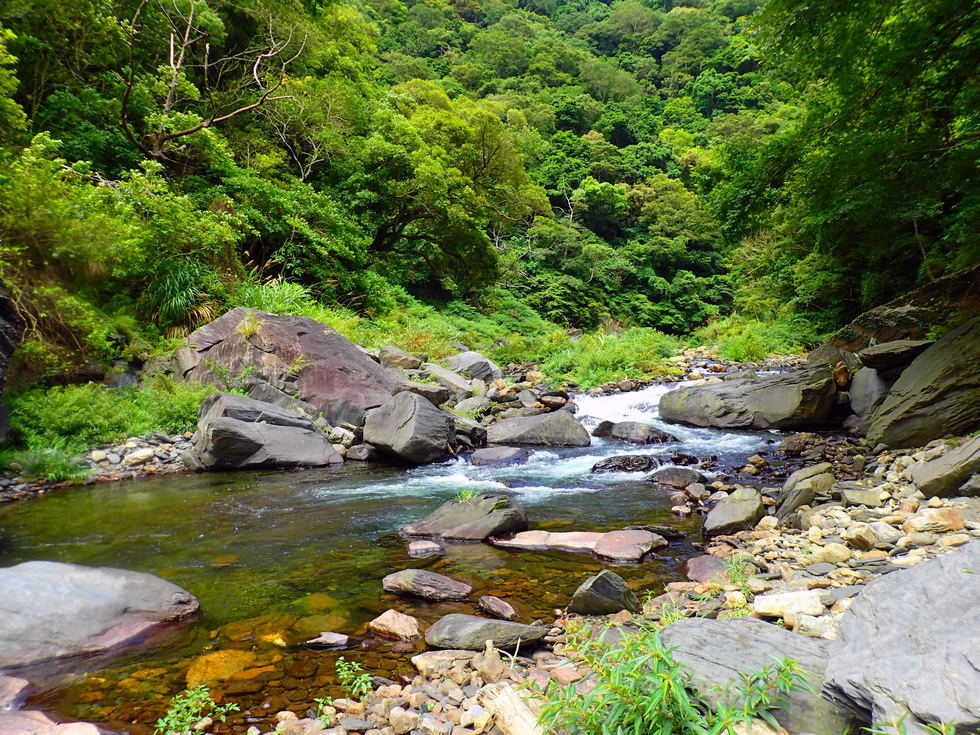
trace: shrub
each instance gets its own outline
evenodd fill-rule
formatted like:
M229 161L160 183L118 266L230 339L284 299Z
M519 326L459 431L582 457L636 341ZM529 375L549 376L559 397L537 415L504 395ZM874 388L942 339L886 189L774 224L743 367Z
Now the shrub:
M817 329L804 318L784 316L765 322L735 314L712 322L695 333L695 341L701 344L716 344L723 358L735 361L759 361L774 353L785 354L801 353L806 347L821 341Z
M664 361L678 344L676 339L650 328L631 328L620 334L591 334L574 341L569 341L544 361L543 370L547 375L575 380L583 387L590 387L617 380L650 378L667 374L668 368Z
M215 388L192 383L177 383L162 375L149 379L142 387L115 389L96 384L72 385L26 391L9 397L12 439L16 444L33 450L57 447L69 452L82 452L89 448L151 433L156 430L173 433L194 429L201 400Z
M57 448L47 448L32 450L17 450L7 449L0 453L0 467L17 472L24 479L34 481L57 482L69 481L74 482L83 481L88 478L90 470L81 460Z
M207 715L216 720L225 721L229 713L239 711L239 705L232 703L217 705L214 701L206 685L202 684L195 688L186 690L173 698L168 712L156 722L154 731L155 735L185 735L193 730L195 725Z
M539 720L547 732L563 731L572 735L619 735L623 733L650 735L704 735L733 732L734 724L760 718L776 726L771 710L789 691L804 682L804 673L792 660L784 659L752 675L748 675L713 708L706 699L689 685L689 671L672 657L671 650L664 646L656 629L647 627L623 639L622 645L610 645L584 631L572 632L568 646L579 663L592 670L598 679L596 687L583 697L573 684L561 689L550 688Z

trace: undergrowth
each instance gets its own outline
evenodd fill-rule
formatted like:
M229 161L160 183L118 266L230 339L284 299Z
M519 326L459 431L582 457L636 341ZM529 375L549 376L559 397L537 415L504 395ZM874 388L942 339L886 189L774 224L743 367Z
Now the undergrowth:
M766 322L736 314L714 320L694 333L693 341L698 344L718 346L720 355L726 359L739 362L761 361L771 354L798 354L820 341L820 336L810 322L800 317L782 316Z
M777 726L772 712L794 688L805 684L805 674L794 661L785 658L752 674L743 675L738 685L709 699L690 686L690 673L662 642L655 627L643 627L636 634L624 637L621 644L610 644L584 630L571 631L567 647L576 663L591 670L598 679L595 688L583 696L574 684L548 690L539 721L547 733L559 732L577 735L710 735L734 732L735 725L759 718Z

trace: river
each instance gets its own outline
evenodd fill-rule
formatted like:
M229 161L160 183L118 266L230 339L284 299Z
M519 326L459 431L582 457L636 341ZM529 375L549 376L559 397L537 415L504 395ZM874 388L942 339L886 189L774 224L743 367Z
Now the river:
M364 638L367 621L391 607L416 615L426 625L447 612L476 612L473 603L430 604L383 595L380 582L384 575L408 566L430 568L474 585L474 600L481 594L494 593L512 602L527 623L565 605L577 585L606 565L587 555L558 552L508 552L480 544L449 545L445 556L420 560L409 558L396 529L428 513L463 489L512 495L527 511L531 527L552 530L608 530L639 523L672 525L687 533L687 540L674 543L640 565L615 568L640 594L677 575L680 562L695 553L701 519L680 519L670 513L669 493L632 473L592 474L589 469L600 459L619 454L651 454L666 462L673 451L716 458L718 468L736 466L775 438L768 432L727 432L670 425L658 420L657 403L672 385L607 396L579 396L579 416L590 429L599 420L643 420L675 434L680 442L640 447L597 438L589 448L533 451L527 464L501 468L474 467L465 460L407 470L352 463L339 468L293 472L182 474L144 480L79 487L0 508L0 567L38 558L151 572L187 588L201 600L203 617L160 646L111 661L79 662L66 677L64 669L44 676L46 690L31 703L65 717L105 722L150 724L164 711L168 698L184 687L188 664L203 654L232 649L255 652L256 680L216 688L217 695L240 702L255 718L332 693L332 665L336 655L310 651L296 644L324 629L350 634L354 642L344 656L361 661L371 672L393 677L410 669L405 648ZM241 733L249 722L240 715L229 727ZM142 732L149 730L118 725L119 731Z

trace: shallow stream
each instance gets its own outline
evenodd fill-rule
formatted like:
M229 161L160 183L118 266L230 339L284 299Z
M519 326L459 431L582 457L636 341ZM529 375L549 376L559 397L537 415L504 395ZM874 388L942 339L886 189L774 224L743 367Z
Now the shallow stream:
M719 469L739 465L774 438L771 433L718 431L667 425L656 418L658 398L671 387L655 386L638 392L577 399L580 417L590 429L599 419L648 421L680 437L680 442L642 447L596 438L588 449L535 450L526 464L501 468L475 467L463 461L406 470L350 463L340 468L295 472L184 474L137 481L85 486L0 508L0 567L40 559L149 571L184 587L200 598L204 617L158 647L121 659L83 662L71 672L51 672L47 690L31 703L66 718L116 723L118 732L149 733L172 695L186 686L188 666L203 654L232 650L254 653L245 674L215 689L216 697L240 702L244 711L226 726L235 733L285 707L301 710L316 697L334 694L333 664L338 654L362 662L371 672L393 678L410 671L410 649L366 638L366 623L389 607L410 613L426 624L449 612L476 612L474 603L431 604L384 595L380 581L384 575L408 566L429 568L475 585L472 600L485 593L503 597L516 606L525 622L551 615L585 578L607 565L590 556L558 552L508 552L480 544L451 545L445 556L418 560L409 558L397 530L465 489L510 494L526 508L532 528L555 530L610 530L632 524L670 524L687 533L688 540L676 542L640 565L616 568L638 591L677 576L679 563L695 553L701 519L681 520L671 514L668 493L635 474L591 474L590 469L599 459L620 454L652 454L666 463L672 451L716 458ZM352 648L338 653L312 652L297 644L327 630L351 634Z

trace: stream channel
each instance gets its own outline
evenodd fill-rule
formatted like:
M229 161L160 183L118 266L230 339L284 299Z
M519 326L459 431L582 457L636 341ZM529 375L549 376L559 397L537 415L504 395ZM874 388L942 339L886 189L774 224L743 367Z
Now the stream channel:
M337 655L361 662L371 673L394 678L412 671L408 658L424 646L387 643L367 637L366 623L390 607L417 616L424 626L451 612L477 613L475 602L481 594L496 594L516 606L523 622L551 618L581 582L609 564L583 553L503 551L484 544L448 545L444 556L412 560L397 530L465 490L510 494L526 509L531 527L556 531L617 529L632 524L669 524L688 534L638 565L614 567L640 593L679 576L679 564L697 552L692 543L700 540L700 517L681 519L670 513L669 491L643 480L646 473L591 474L590 467L602 458L624 454L651 454L667 465L672 451L717 458L716 467L727 470L773 442L773 432L733 432L668 425L657 418L657 401L677 384L599 397L579 396L579 416L590 430L600 419L647 421L678 436L681 442L643 447L597 438L589 448L534 450L527 464L498 468L474 467L465 460L410 469L351 463L339 468L300 471L187 474L78 487L0 508L0 567L38 558L151 572L184 587L199 597L204 616L158 645L109 660L91 659L40 674L45 689L28 703L62 718L108 723L117 732L149 733L173 695L190 683L207 680L217 700L240 702L243 711L213 731L237 733L287 707L301 712L315 697L339 695L333 673ZM380 578L405 567L424 567L473 584L472 603L432 603L384 594ZM339 652L311 651L299 645L323 630L350 634L351 647Z

